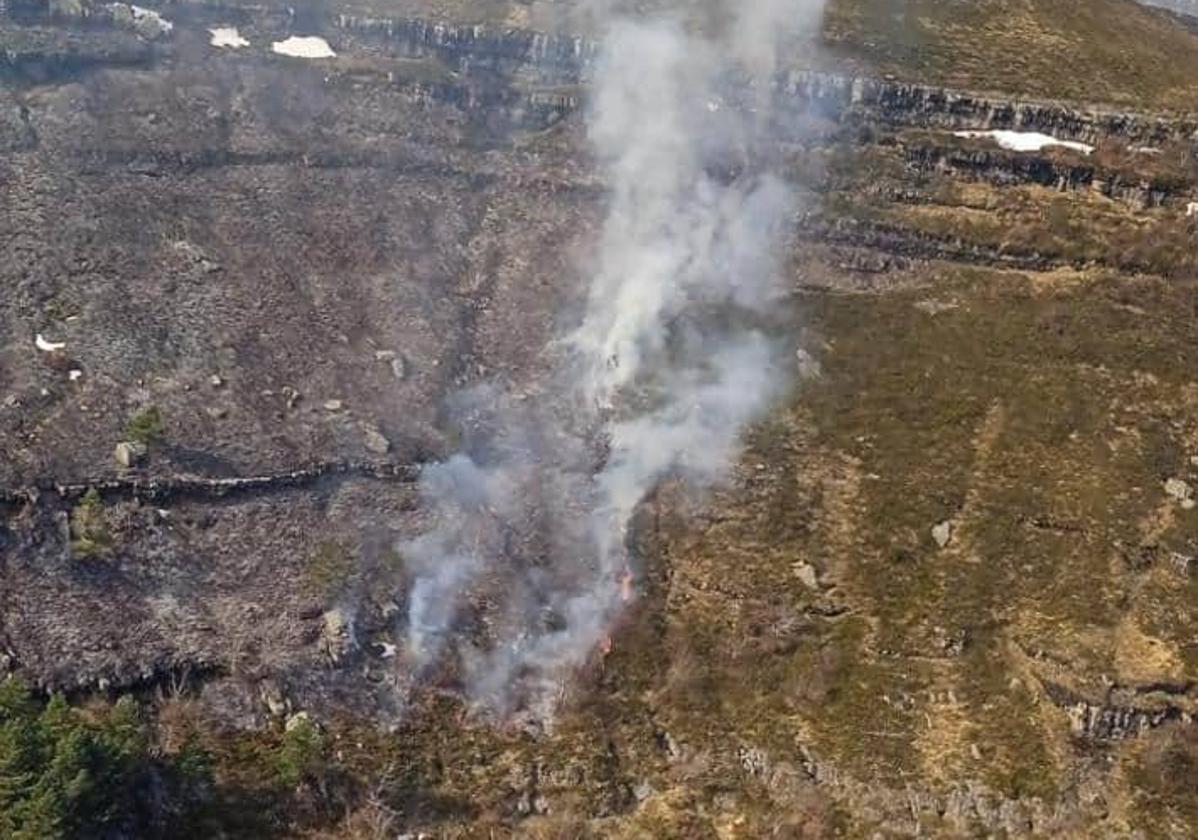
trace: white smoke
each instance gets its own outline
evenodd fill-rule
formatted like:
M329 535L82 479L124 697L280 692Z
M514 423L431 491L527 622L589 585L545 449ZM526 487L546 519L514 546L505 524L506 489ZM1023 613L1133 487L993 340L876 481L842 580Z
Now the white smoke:
M679 23L618 21L610 26L592 84L589 137L610 186L609 204L581 322L556 345L561 364L535 400L511 401L492 388L466 398L463 453L424 470L420 490L434 521L428 533L401 546L409 579L404 667L417 676L440 665L451 669L477 702L502 713L520 704L546 715L571 672L593 655L623 608L622 579L630 573L625 534L638 504L666 477L680 476L699 488L718 480L737 456L741 431L768 408L788 379L777 344L761 326L785 294L778 263L780 233L791 208L788 188L754 161L754 146L765 127L779 32L809 23L815 4L806 0L751 0L734 5L735 25L722 41L689 35Z

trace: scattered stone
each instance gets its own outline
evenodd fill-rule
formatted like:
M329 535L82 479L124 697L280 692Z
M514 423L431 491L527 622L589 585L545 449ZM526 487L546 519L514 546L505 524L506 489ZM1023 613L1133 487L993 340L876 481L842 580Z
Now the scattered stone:
M83 17L86 11L86 8L83 0L50 0L49 5L49 10L52 15L58 17Z
M320 647L333 664L338 664L350 651L354 647L353 623L340 609L334 608L324 613L320 639Z
M224 384L224 380L218 374L212 374L209 379L209 384L214 388L221 388Z
M199 246L187 241L177 241L172 244L175 251L191 261L193 265L197 266L205 273L214 273L224 269L218 262L211 259Z
M340 400L334 399L330 399L325 401L323 405L325 409L330 412L336 412L341 411L343 407L343 402Z
M205 411L209 417L215 420L220 420L225 418L228 412L226 408L219 406L207 406Z
M955 310L960 306L956 303L952 302L939 301L930 299L917 302L914 304L915 308L929 315L934 316L944 312Z
M147 453L147 448L145 444L135 441L123 441L117 444L114 453L114 458L119 467L126 469L130 469L136 466L143 460Z
M1186 507L1193 507L1192 489L1186 481L1178 478L1170 478L1165 481L1164 488L1167 495L1182 503ZM1190 504L1186 505L1187 500Z
M1194 560L1192 556L1177 552L1170 552L1170 559L1175 570L1184 576L1188 576Z
M74 382L81 378L83 375L83 371L78 369L73 369L68 372L68 377L69 381Z
M290 702L284 695L278 685L271 681L262 683L259 690L261 698L269 713L275 717L283 717L290 713Z
M309 726L313 724L310 715L305 711L300 711L289 716L286 721L285 726L285 731L290 732L301 726Z
M407 366L403 356L398 356L391 360L391 369L394 376L397 380L403 381L407 375Z
M157 39L170 33L173 29L173 23L161 17L156 11L130 4L129 7L132 13L134 28L138 35L149 40Z
M548 802L543 795L533 793L529 791L524 791L517 800L515 806L516 810L521 816L544 815L550 813L550 807Z
M291 386L285 386L280 390L285 400L287 409L293 409L303 395L295 388Z
M815 568L809 563L801 561L794 565L794 571L799 580L809 589L814 590L818 590L818 577Z
M389 363L390 367L395 378L401 381L406 378L407 372L406 362L403 356L394 351L386 350L379 350L374 353L376 361L385 362Z
M961 656L969 642L969 634L967 630L961 629L952 631L936 625L932 630L932 640L938 653L950 657Z
M942 549L948 546L952 539L953 531L953 527L951 521L946 520L934 526L931 532L932 536L938 547Z
M796 352L798 371L800 378L807 380L816 379L820 377L823 372L819 363L809 352L800 347Z
M383 435L381 431L372 426L363 427L363 432L365 440L365 446L370 452L381 455L387 454L390 451L391 445L390 441Z
M753 747L743 747L737 751L743 769L751 776L764 776L769 768L769 763L767 755L763 750Z

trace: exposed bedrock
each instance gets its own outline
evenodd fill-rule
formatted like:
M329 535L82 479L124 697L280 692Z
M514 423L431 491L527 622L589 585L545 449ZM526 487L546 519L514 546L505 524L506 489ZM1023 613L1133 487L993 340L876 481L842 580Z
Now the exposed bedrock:
M1060 138L1094 142L1109 136L1149 145L1191 139L1198 127L1195 119L979 94L893 80L792 68L779 74L774 84L784 106L799 110L812 109L830 119L950 129L1012 129L1043 132ZM423 19L373 17L339 14L326 20L329 38L347 40L345 54L362 51L406 58L436 57L462 77L494 79L497 74L522 82L557 87L530 95L526 107L560 112L580 105L578 83L586 81L598 54L597 42L577 35L478 25L459 25ZM98 67L143 66L172 55L177 32L167 32L150 40L121 29L126 42L93 33L60 34L75 44L56 43L44 32L37 38L22 38L23 46L0 53L0 71L44 81ZM86 3L54 4L27 1L14 8L25 17L48 22L68 16L88 17L95 25L112 24L111 4ZM164 15L214 20L219 8L187 3L162 8ZM456 98L459 104L502 104L475 102L456 85L432 86L429 94L444 100ZM275 12L253 12L273 29L286 27L288 18Z
M921 171L938 172L969 179L981 180L1000 186L1030 183L1062 190L1091 189L1107 197L1141 208L1158 207L1187 193L1177 179L1143 177L1107 171L1093 164L1063 162L1039 155L984 150L939 148L926 146L914 146L905 150L906 159Z

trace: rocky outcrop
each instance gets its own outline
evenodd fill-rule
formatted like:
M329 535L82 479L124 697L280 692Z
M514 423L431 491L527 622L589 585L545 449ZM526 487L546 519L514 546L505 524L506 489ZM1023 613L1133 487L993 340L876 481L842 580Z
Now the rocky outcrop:
M845 217L830 220L812 217L801 221L796 232L800 239L853 247L873 249L899 258L960 262L1025 270L1047 270L1067 262L1062 260L1037 253L1010 249L1001 249L979 244L959 237L947 238L897 226Z
M1193 720L1193 700L1188 696L1189 686L1111 687L1105 698L1096 702L1089 700L1077 693L1055 683L1045 683L1045 690L1051 700L1067 712L1072 734L1076 737L1099 741L1116 741L1137 736L1147 731L1172 722L1191 724Z
M886 79L793 69L775 79L775 88L783 103L796 110L814 109L826 117L840 121L870 121L891 124L960 129L1012 129L1040 131L1064 139L1092 142L1114 136L1141 143L1158 143L1191 139L1198 127L1198 119L1179 119L1100 108L1079 109L1057 102L1011 99ZM406 56L436 55L462 71L477 66L535 73L542 79L582 81L598 54L598 43L574 35L440 23L421 20L374 18L339 15L335 24L347 32L386 43Z
M785 805L797 800L805 788L814 787L857 813L864 813L886 826L887 836L998 836L1015 837L1057 835L1079 820L1102 819L1102 800L1092 795L1090 779L1064 791L1055 802L1035 796L1011 797L975 780L961 780L943 789L935 789L915 783L899 788L865 782L845 773L804 745L799 745L797 754L788 761L755 749L740 751L745 774L762 779L774 802Z
M507 68L511 70L533 68L577 78L593 60L598 50L596 42L574 35L559 33L551 34L521 29L499 29L478 25L459 25L425 20L378 18L341 14L335 18L335 26L359 36L383 41L403 55L414 57L437 56L462 69L478 66Z
M969 149L916 146L905 149L906 161L921 171L932 171L989 182L998 186L1032 183L1061 190L1092 189L1107 197L1140 208L1158 207L1183 194L1180 183L1161 179L1139 178L1116 172L1108 172L1093 164L1063 162L1044 156L991 151L983 149Z
M1097 108L1077 109L1061 103L992 97L943 88L868 77L857 77L794 69L778 82L779 93L797 109L813 108L830 119L875 121L890 124L947 129L1010 129L1039 131L1063 139L1094 142L1104 137L1119 137L1141 143L1158 143L1191 139L1198 127L1198 121L1191 118L1178 119Z
M419 473L419 465L378 462L328 462L277 474L224 478L207 478L196 476L158 476L102 478L66 483L45 482L37 487L0 489L0 503L15 505L36 501L41 491L54 492L62 499L75 500L93 489L107 496L160 502L175 498L202 499L219 499L234 495L257 494L307 486L327 478L340 477L366 478L403 483L415 481Z
M831 120L952 129L1012 129L1040 131L1064 139L1094 142L1105 137L1118 137L1144 144L1191 139L1198 129L1198 120L1093 108L1075 108L1056 102L1010 99L880 78L791 69L775 78L774 87L782 108L797 111L813 110ZM598 54L598 43L577 35L475 25L458 25L421 19L368 17L341 13L330 21L350 38L384 48L403 57L436 57L462 74L484 68L493 85L495 75L529 78L539 84L568 88L528 95L525 108L561 114L581 104L572 86L584 81ZM0 55L0 71L21 68L24 73L42 76L85 67L89 59L81 51L52 48ZM148 42L135 40L139 48L124 47L116 53L92 55L89 61L110 64L138 64L154 58ZM429 94L442 101L462 99L465 106L500 104L481 100L475 87L429 88ZM111 10L127 8L120 4L78 4L78 16L119 24L127 15ZM25 3L24 14L50 15L50 6Z
M132 34L64 31L48 27L23 27L20 31L21 39L8 43L0 53L0 80L40 83L71 78L100 67L117 68L148 68L156 58L155 47Z

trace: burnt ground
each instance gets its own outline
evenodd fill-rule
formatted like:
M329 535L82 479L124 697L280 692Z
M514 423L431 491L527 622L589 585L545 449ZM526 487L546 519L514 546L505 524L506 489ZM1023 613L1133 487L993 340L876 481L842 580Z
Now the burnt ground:
M83 697L124 690L178 692L159 705L208 721L226 778L252 786L260 769L246 746L304 708L338 738L338 762L376 794L337 833L384 811L394 828L445 835L622 836L1184 836L1194 813L1192 774L1198 656L1193 641L1197 513L1187 499L1197 478L1193 226L1185 207L1197 191L1188 143L1175 137L1139 153L1143 139L1080 120L1072 130L1098 151L1015 153L950 136L955 117L928 104L822 115L771 152L805 199L791 236L794 335L812 359L789 399L753 431L729 484L700 502L669 485L648 501L635 530L638 599L604 655L581 671L551 732L472 719L450 689L396 709L395 619L405 576L394 545L426 524L408 468L453 450L444 399L462 386L495 378L519 390L541 366L603 212L602 189L587 161L572 68L506 58L472 76L460 63L470 50L408 47L331 27L341 57L315 64L204 46L212 12L180 9L178 31L155 42L95 21L2 20L9 58L0 98L0 491L0 629L5 664L37 685ZM132 471L113 460L133 418L153 407L162 415L162 437ZM103 535L87 547L70 528L88 485L101 490ZM255 41L286 28L277 12L234 16ZM37 334L66 348L39 351Z

